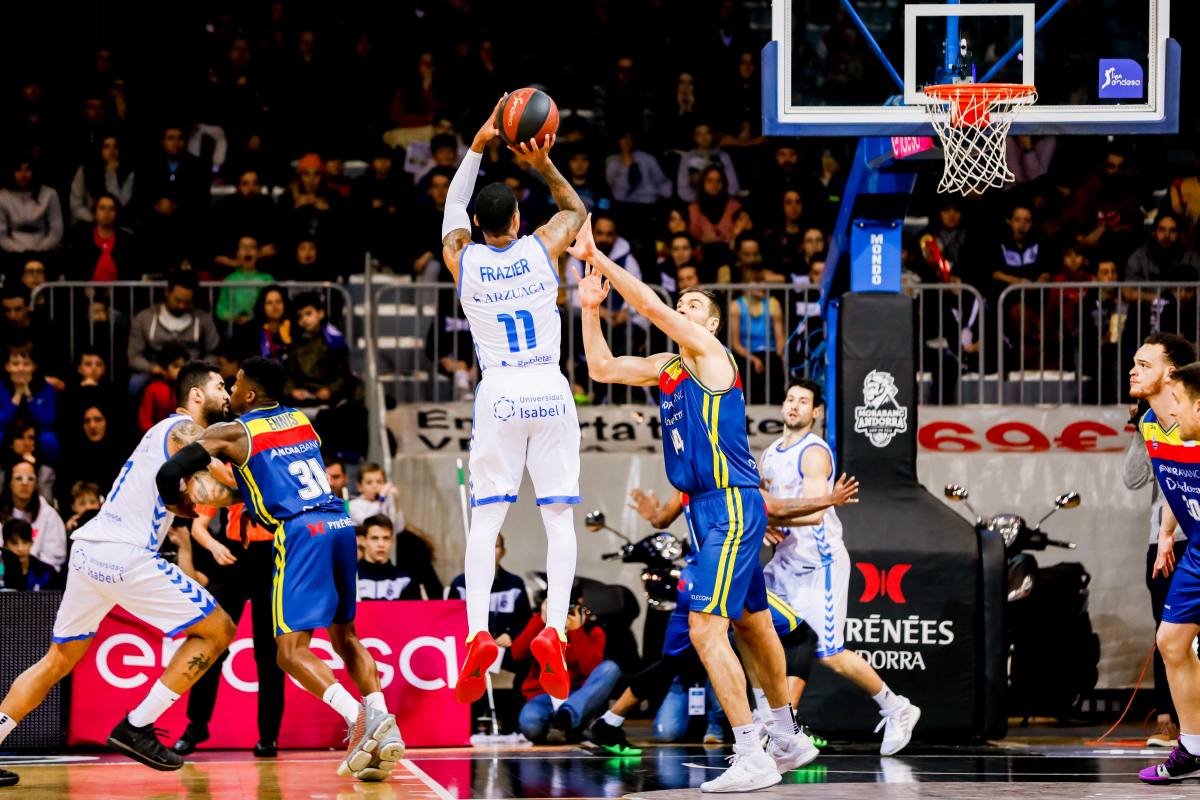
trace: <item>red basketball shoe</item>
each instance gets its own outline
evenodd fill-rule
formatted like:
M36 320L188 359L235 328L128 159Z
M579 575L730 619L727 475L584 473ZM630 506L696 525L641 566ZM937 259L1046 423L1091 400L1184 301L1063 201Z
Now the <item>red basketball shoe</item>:
M565 638L555 628L547 627L532 640L531 650L541 670L539 679L542 687L551 697L563 700L568 698L570 690L570 675L565 660Z
M485 631L479 631L467 642L467 651L462 669L459 674L455 690L456 699L463 703L470 703L480 698L486 690L486 673L499 655L499 649L491 635Z

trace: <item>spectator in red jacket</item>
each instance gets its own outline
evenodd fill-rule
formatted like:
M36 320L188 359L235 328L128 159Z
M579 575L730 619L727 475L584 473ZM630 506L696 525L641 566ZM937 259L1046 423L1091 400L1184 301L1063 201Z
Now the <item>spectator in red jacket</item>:
M559 704L543 691L539 682L540 666L534 660L521 689L527 700L519 715L519 728L526 738L535 743L580 740L582 730L599 711L603 710L621 675L620 668L612 661L604 660L605 633L598 625L585 623L590 613L583 606L576 604L571 607L566 623L567 643L565 656L571 679L571 691L567 700ZM518 663L530 660L530 645L535 636L544 629L545 601L539 613L535 613L521 634L512 643L511 654Z
M171 343L162 348L156 356L156 361L163 371L163 375L155 375L145 388L138 411L139 429L143 434L157 423L174 412L177 407L175 391L175 382L179 372L188 361L188 354L181 346Z

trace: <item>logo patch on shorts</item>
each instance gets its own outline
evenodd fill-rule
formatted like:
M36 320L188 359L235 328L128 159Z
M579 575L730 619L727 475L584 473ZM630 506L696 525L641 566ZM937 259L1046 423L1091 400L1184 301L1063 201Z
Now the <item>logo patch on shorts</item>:
M502 397L493 403L493 413L495 418L500 421L506 421L514 416L516 412L516 407L514 402L510 399L506 397Z

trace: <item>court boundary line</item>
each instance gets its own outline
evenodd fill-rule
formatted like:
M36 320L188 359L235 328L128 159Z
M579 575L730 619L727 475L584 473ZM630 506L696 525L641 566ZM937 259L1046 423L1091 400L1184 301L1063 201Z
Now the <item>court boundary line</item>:
M405 758L399 762L442 800L460 800L409 759Z

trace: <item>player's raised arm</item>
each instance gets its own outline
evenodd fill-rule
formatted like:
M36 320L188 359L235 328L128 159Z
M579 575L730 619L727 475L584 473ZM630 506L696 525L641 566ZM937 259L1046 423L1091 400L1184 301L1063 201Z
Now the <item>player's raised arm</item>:
M442 227L443 261L457 283L459 270L459 254L471 241L471 224L467 209L472 197L484 150L489 141L499 135L494 121L507 95L501 97L496 106L476 134L469 149L450 184L446 201Z
M659 373L672 356L668 353L648 357L628 356L614 357L600 326L599 307L610 289L596 270L585 267L588 273L582 277L575 272L581 308L583 341L589 374L592 379L606 383L618 383L637 386L657 386Z
M719 359L723 363L728 361L724 348L711 331L697 324L663 302L659 295L604 254L598 250L592 237L590 215L577 235L575 244L566 251L574 257L595 267L630 306L660 329L677 344L686 355Z
M539 173L545 181L559 210L547 223L536 230L534 234L543 244L553 265L576 237L588 217L587 208L572 186L559 171L550 159L550 151L557 137L551 134L545 141L543 146L538 147L535 139L510 150L526 159Z
M788 526L814 525L819 523L824 511L831 507L858 503L859 484L856 478L843 474L835 484L831 493L813 497L783 498L771 495L764 489L762 493L765 502L769 524Z
M213 457L241 464L245 462L249 454L249 441L244 427L237 423L222 423L206 428L199 437L185 444L166 461L157 473L156 482L161 497L168 510L180 516L193 517L195 505L226 506L238 501L236 493L216 480L208 471ZM184 427L177 436L176 430L189 423L184 422L170 432L176 444L181 444L193 431Z

